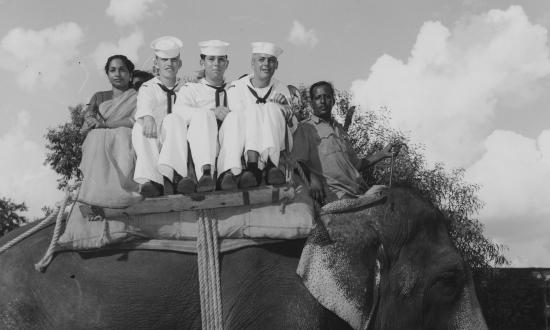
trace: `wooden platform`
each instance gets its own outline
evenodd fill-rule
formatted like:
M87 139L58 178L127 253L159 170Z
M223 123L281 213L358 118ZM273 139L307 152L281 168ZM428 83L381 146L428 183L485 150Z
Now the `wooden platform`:
M294 188L290 185L285 185L281 186L262 186L246 190L232 191L220 191L205 193L197 193L189 195L184 195L178 194L145 199L140 202L125 208L118 209L98 207L84 204L80 205L80 211L84 217L99 215L108 218L128 215L151 214L206 209L210 209L251 205L270 204L277 204L283 200L290 201L294 199L295 193Z

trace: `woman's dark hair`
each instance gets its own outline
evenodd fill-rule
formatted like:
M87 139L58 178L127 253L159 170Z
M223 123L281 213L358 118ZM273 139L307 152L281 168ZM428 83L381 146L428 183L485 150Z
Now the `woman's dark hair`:
M133 79L138 78L139 80L138 82L133 85L134 89L138 90L144 82L145 82L153 78L155 76L151 73L146 71L139 70L135 70L133 74Z
M106 64L105 65L105 73L108 74L109 67L112 60L117 59L119 59L124 62L125 65L128 70L131 74L133 74L135 67L132 61L130 61L127 57L123 55L118 54L116 55L110 56L107 60Z
M315 89L316 88L323 86L330 88L333 99L335 98L335 94L334 89L332 84L326 81L320 81L311 85L309 92L310 99L313 99L313 92Z

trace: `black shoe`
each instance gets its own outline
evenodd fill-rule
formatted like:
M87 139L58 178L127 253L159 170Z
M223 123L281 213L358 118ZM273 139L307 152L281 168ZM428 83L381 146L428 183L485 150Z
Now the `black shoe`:
M285 175L282 170L276 167L273 167L266 169L266 184L271 185L281 185L285 183L286 179Z
M184 177L178 182L177 187L177 192L181 194L189 194L195 192L196 186L195 182L190 178L188 177Z
M257 176L250 171L246 170L248 171L243 171L240 177L239 182L238 184L239 188L243 189L258 186L259 184L257 177Z
M197 192L209 192L214 190L215 186L214 181L210 174L205 174L199 179L197 187Z
M163 193L163 186L155 182L149 181L145 183L141 185L140 194L146 198L149 198L161 196Z
M236 190L237 188L237 181L235 177L231 171L226 171L226 172L222 174L218 181L219 188L224 191L232 190Z

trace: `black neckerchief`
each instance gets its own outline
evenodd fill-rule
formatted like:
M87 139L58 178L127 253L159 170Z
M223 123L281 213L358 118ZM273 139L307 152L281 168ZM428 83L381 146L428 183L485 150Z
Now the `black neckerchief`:
M273 84L268 91L264 96L260 98L254 89L247 85L247 86L249 90L256 99L256 104L265 104L272 90L273 86Z
M224 83L220 86L215 86L205 83L205 85L214 89L215 91L215 105L216 107L220 106L220 94L224 93L224 99L223 106L226 107L227 107L227 94L225 89L226 83Z
M169 115L172 111L172 98L170 97L174 96L174 103L175 105L176 101L177 96L174 90L177 86L177 82L172 89L165 86L161 83L157 83L158 86L166 93L167 99L167 112Z

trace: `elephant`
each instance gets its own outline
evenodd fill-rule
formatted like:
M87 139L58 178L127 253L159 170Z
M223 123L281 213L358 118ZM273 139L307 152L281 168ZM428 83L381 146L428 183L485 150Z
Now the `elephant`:
M224 329L350 329L350 324L322 305L310 292L296 273L304 246L336 246L341 253L335 255L335 265L343 300L362 307L367 285L363 272L378 259L380 272L377 300L369 324L361 324L361 328L370 329L487 329L476 295L469 269L451 242L443 214L410 188L389 188L382 202L374 206L360 207L353 211L322 215L317 227L325 230L329 237L322 243L301 239L244 248L220 255L220 272ZM52 232L50 225L0 255L0 329L201 329L201 323L196 255L164 251L110 249L81 252L59 252L44 274L35 271L33 266L47 248ZM29 228L32 224L7 234L0 241L0 246Z

